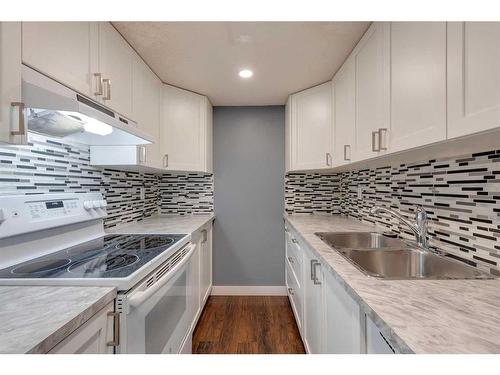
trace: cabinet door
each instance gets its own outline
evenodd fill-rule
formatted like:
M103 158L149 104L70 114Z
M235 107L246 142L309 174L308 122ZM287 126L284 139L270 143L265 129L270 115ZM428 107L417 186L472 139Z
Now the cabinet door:
M292 149L292 145L291 116L291 96L289 96L286 103L285 108L285 171L287 172L291 171L293 167Z
M189 265L189 295L191 315L191 319L190 328L194 329L201 310L200 297L200 273L201 243L201 238L197 238L196 243L196 247L191 257Z
M300 170L328 168L332 166L331 161L333 148L332 93L331 82L326 83L292 95L291 102L292 107L291 111L292 166L291 170Z
M113 353L113 346L108 346L107 343L113 340L113 317L107 314L114 311L114 303L112 302L94 316L66 338L52 349L49 352L49 354L108 354Z
M444 140L446 139L446 22L391 22L391 127L390 138L391 152L404 150Z
M366 354L395 354L396 352L394 348L380 331L378 328L368 316L366 316Z
M326 274L324 278L325 318L325 353L338 354L361 354L361 337L360 310L358 305L348 294L333 276Z
M161 138L161 148L164 153L163 159L164 165L168 170L191 171L207 171L206 164L206 136L207 100L204 96L200 95L181 89L167 85L163 85L162 96L162 113L160 134Z
M158 77L154 74L139 56L135 55L133 69L133 117L137 122L139 127L154 138L154 143L140 147L140 163L150 166L161 167L160 146L160 115L161 93L162 84Z
M334 148L334 166L342 165L350 162L352 158L352 153L355 146L355 70L354 59L348 59L337 73L333 79L334 99L334 139L335 143Z
M26 128L23 119L22 110L23 110L21 90L21 22L0 22L0 143L22 144L26 142Z
M389 43L389 25L385 23L373 23L356 47L353 53L355 61L356 93L356 125L356 149L355 160L363 160L381 154L379 138L377 133L380 128L390 130L390 106ZM385 148L390 147L386 143Z
M132 84L134 51L109 22L103 22L99 24L99 67L102 74L104 85L103 103L107 106L127 117L132 117Z
M202 231L202 235L200 265L200 288L201 308L203 306L210 293L212 285L212 230L211 226L203 230Z
M305 336L305 343L308 353L314 354L323 353L323 348L322 342L323 338L323 327L324 317L322 288L323 278L321 265L309 250L305 250L305 255L305 275L304 279L305 293L304 330Z
M448 90L447 94L448 102L448 138L452 138L475 133L495 128L500 126L500 22L465 22L457 23L448 23L448 43L447 54Z
M103 96L95 94L97 88L97 78L93 74L97 73L98 55L97 23L89 22L23 22L22 29L22 57L23 63L30 66L44 74L81 93L99 100Z

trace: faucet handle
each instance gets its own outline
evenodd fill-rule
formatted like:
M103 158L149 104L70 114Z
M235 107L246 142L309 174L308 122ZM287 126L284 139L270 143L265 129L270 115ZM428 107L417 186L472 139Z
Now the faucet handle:
M425 223L428 219L428 217L427 213L423 207L422 206L418 206L416 210L416 222L418 226L420 226Z

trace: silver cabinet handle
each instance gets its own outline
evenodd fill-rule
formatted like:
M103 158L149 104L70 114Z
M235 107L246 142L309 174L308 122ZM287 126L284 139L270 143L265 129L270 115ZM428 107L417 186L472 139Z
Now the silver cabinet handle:
M202 236L203 234L202 240L202 244L207 242L208 237L207 230L205 229L203 230L202 231Z
M100 73L94 73L94 77L96 80L96 90L94 91L94 95L99 96L103 95L103 85L102 74Z
M168 154L165 154L163 158L163 165L166 169L168 166L169 161L168 157Z
M312 259L314 260L311 260L311 280L313 281L314 285L321 285L321 281L318 280L316 270L317 272L317 266L320 265L320 262L316 260Z
M147 150L145 146L140 146L140 148L139 161L143 163L146 162L147 154Z
M103 100L111 100L111 80L106 78L107 79L103 79L102 81L104 85L106 94L105 95L103 98Z
M387 144L386 140L387 132L387 128L381 128L378 130L379 136L379 151L386 151L387 149Z
M331 160L331 155L330 153L326 153L326 164L327 166L331 166L332 158Z
M292 287L291 289L289 286L288 291L290 295L294 295L294 291Z
M26 131L24 113L25 104L22 102L11 102L11 107L17 107L18 109L18 130L16 131L11 131L11 135L26 135Z
M346 161L350 161L351 159L351 146L347 144L348 145L344 145L344 160ZM350 154L349 155L349 156L346 155Z
M107 346L115 346L113 347L119 346L120 340L120 313L114 312L108 312L107 315L108 317L111 316L113 317L114 327L113 340L106 343Z
M379 152L380 150L380 145L378 141L379 141L379 131L372 131L372 151L375 152ZM377 142L377 147L376 145Z
M294 263L293 258L292 257L288 257L289 262L292 264Z

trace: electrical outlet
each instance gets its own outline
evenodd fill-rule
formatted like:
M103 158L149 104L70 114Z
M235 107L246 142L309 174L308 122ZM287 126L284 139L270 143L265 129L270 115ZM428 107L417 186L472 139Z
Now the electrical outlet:
M141 200L145 200L145 187L141 187L140 190L140 198Z
M362 192L363 194L361 186L357 186L357 199L360 200L362 199Z

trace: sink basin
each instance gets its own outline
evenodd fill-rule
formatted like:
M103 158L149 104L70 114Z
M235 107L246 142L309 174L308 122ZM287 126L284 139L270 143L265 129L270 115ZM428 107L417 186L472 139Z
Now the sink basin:
M403 249L379 250L370 250L372 251L349 249L341 249L338 251L359 269L369 276L386 279L493 279L491 275L483 272L473 267L456 260L435 254L425 250L410 248Z
M333 248L340 249L372 249L395 248L403 248L409 246L406 242L400 239L390 237L381 233L373 232L324 232L320 233L316 233L316 235Z

